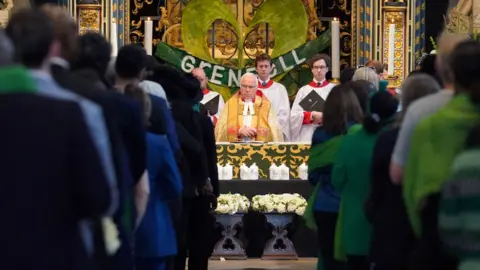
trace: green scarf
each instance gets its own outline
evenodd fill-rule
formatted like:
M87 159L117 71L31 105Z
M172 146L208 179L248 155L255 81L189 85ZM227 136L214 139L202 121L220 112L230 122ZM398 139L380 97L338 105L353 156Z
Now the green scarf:
M7 67L0 67L0 94L23 93L35 93L36 89L35 84L29 73L27 69L21 66L11 66Z
M319 168L332 164L337 153L343 138L343 135L339 135L332 138L327 141L320 144L315 145L310 148L310 152L308 162L308 169L309 173Z
M419 212L423 201L427 196L440 191L444 182L448 177L454 159L457 154L463 150L465 141L469 132L476 124L480 123L480 114L475 106L471 101L468 95L464 94L459 94L452 99L447 105L434 114L422 120L416 127L411 140L409 153L407 163L405 167L405 174L403 184L403 194L407 212L413 228L417 236L421 235L421 225Z

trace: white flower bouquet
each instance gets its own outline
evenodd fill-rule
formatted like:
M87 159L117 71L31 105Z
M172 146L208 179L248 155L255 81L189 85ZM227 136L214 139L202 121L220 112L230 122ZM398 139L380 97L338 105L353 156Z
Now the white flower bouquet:
M257 195L252 198L252 209L256 211L267 213L281 213L279 214L288 213L294 213L298 215L303 215L307 206L307 200L297 193L293 194L284 193L286 194L277 194Z
M221 214L229 214L242 213L247 212L250 206L250 202L248 198L244 196L237 193L238 194L232 194L228 193L230 194L221 194L217 199L217 204L216 213Z

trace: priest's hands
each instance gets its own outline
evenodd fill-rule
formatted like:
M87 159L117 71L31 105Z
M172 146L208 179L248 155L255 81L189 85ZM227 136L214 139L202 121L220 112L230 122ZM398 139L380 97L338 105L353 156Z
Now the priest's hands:
M240 136L247 137L255 137L257 133L256 129L254 128L243 126L245 127L240 128L238 132Z
M312 111L311 113L312 123L317 124L321 124L323 121L323 114L322 112Z

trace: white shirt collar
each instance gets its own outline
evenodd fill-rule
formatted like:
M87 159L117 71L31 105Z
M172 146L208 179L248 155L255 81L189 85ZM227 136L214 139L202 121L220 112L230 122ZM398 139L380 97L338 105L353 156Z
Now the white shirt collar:
M266 85L270 80L272 78L268 77L266 81L261 80L258 76L258 80L260 83L261 84L265 83Z
M321 81L317 81L314 77L313 80L313 81L318 84L323 84L325 80L325 79Z
M52 57L49 62L53 65L53 64L58 65L66 69L68 69L70 68L70 64L64 59L60 57Z

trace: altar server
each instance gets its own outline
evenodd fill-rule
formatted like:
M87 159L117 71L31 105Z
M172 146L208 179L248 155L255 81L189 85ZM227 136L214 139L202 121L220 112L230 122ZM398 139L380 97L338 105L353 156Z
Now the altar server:
M265 97L261 91L257 90L257 79L255 75L251 73L245 73L240 80L241 89L229 99L225 105L225 109L221 112L217 126L215 128L215 135L217 142L235 142L239 141L246 142L250 141L275 142L282 142L284 137L281 128L278 123L277 117L270 101Z
M200 81L201 86L203 90L203 98L200 103L206 106L208 116L209 116L215 126L217 124L218 118L224 106L224 100L222 96L217 92L211 91L207 89L207 78L205 73L203 69L199 68L195 68L192 72L192 75ZM211 106L214 106L213 109Z
M336 85L329 83L326 79L326 74L328 71L330 63L330 58L324 54L316 54L309 62L313 76L313 81L299 89L292 107L290 119L291 135L291 141L300 142L311 142L313 133L318 126L322 123L323 115L323 106L331 90Z
M272 63L272 59L268 54L264 53L257 56L255 62L256 71L258 75L258 89L262 91L264 95L268 98L272 105L274 109L283 133L285 140L290 140L290 103L287 91L285 87L281 84L273 81L270 77L273 68Z

